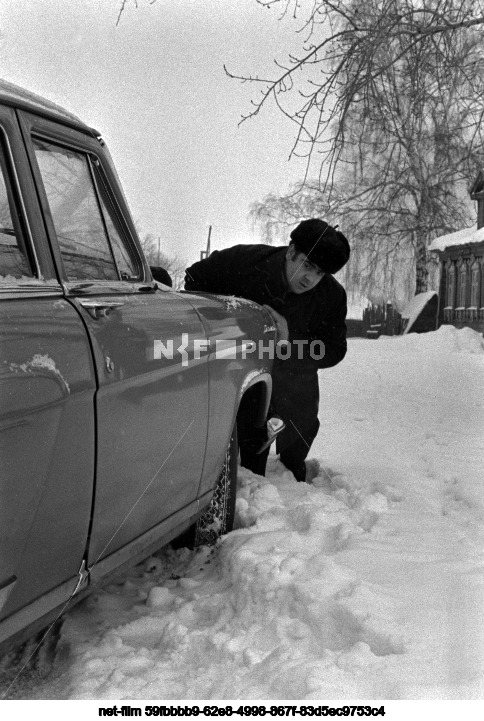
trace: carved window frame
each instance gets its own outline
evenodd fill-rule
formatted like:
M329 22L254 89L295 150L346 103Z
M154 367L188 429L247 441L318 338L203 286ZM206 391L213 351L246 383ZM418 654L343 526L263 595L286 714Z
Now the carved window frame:
M450 259L448 259L445 264L446 272L446 284L445 291L446 309L452 309L455 307L456 289L456 267L454 262Z
M462 257L457 264L457 285L456 310L462 310L466 308L468 275L468 260Z

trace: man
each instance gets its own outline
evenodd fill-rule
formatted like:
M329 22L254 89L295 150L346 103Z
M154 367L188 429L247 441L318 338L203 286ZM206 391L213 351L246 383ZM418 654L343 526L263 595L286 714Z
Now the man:
M185 289L192 291L201 291L239 296L257 302L271 312L278 331L278 340L289 340L290 347L275 360L272 373L273 385L271 410L285 422L286 427L278 437L276 447L281 460L299 482L307 480L305 460L319 428L318 412L319 400L318 370L337 365L346 355L346 292L333 276L348 262L350 251L348 242L343 234L321 219L313 218L301 222L291 233L289 247L273 247L266 245L240 245L220 251L214 251L209 257L194 264L186 270ZM239 423L239 439L242 466L264 476L269 448L263 454L258 453L265 440L265 430L255 429L248 409Z

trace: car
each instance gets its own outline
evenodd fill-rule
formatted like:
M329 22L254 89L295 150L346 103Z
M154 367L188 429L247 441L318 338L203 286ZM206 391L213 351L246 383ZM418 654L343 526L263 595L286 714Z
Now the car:
M256 343L274 341L275 329L269 313L253 302L207 294L180 292L154 280L143 252L112 160L101 135L62 107L3 80L0 84L0 416L0 655L4 656L54 622L64 610L128 566L139 562L189 529L196 528L202 539L228 531L233 523L237 460L237 418L245 402L256 408L260 424L265 420L271 393L271 360L252 351Z

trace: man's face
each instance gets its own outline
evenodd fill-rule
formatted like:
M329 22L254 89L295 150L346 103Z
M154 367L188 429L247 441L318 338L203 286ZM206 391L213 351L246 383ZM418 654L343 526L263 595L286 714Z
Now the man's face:
M287 282L291 291L297 294L302 294L314 288L325 274L308 259L304 253L298 253L294 245L292 243L287 250L285 262L285 272Z

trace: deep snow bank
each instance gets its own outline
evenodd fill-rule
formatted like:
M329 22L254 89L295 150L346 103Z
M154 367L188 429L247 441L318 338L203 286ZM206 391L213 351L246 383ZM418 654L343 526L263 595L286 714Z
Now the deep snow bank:
M471 331L445 327L434 333L375 340L353 339L345 362L320 374L322 428L312 450L316 474L313 485L297 484L274 456L266 480L242 469L238 505L238 528L214 551L167 550L73 611L64 628L64 648L55 674L43 685L16 688L22 698L205 699L389 699L482 698L484 694L484 558L482 464L484 457L484 356L481 336Z

